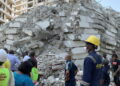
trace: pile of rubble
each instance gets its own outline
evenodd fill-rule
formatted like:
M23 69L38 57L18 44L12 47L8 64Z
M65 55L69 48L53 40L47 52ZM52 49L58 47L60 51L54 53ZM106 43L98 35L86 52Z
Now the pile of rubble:
M100 38L101 42L101 45L97 51L101 54L103 53L107 53L109 58L111 55L113 50L117 50L120 46L119 32L120 26L119 21L120 23L120 17L119 13L115 12L114 10L108 9L103 8L103 7L93 0L76 0L76 2L73 0L69 3L67 3L70 1L68 0L68 2L60 1L58 1L46 6L42 6L35 8L31 11L27 13L25 13L12 21L0 27L0 46L1 48L5 47L9 49L13 49L21 53L27 50L34 50L36 53L38 61L38 67L46 76L45 75L45 79L49 83L45 86L63 86L64 82L64 62L65 64L64 57L69 54L70 52L73 56L75 64L80 68L78 69L82 69L83 65L83 60L86 55L85 44L83 41L90 35L95 35Z

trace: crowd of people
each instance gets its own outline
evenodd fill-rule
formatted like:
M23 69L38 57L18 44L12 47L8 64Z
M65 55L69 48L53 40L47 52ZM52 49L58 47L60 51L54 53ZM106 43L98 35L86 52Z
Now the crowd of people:
M114 78L113 82L116 84L113 86L120 86L120 61L116 53L114 52L113 52L111 60L109 60L107 59L107 55L105 54L102 55L104 56L99 55L96 51L96 50L100 44L100 39L95 36L90 36L86 41L85 39L86 47L86 51L88 52L88 56L84 59L83 74L82 79L80 82L81 86L109 86L111 81L110 76L110 72L111 70ZM73 63L72 58L73 57L69 56L66 58L67 62L66 60L65 75L65 86L76 86L76 78L75 80L76 71L78 70L76 65Z
M33 51L29 52L27 50L24 54L23 62L22 60L21 62L17 56L16 56L14 51L13 50L9 50L9 52L6 48L4 49L0 49L0 86L35 86L37 83L38 85L39 75L37 67L37 61L35 57L35 52L31 52Z
M95 36L90 36L86 41L85 39L86 47L86 51L88 52L88 56L84 59L83 74L81 82L80 80L81 86L109 86L111 81L110 76L110 72L111 70L114 78L114 80L115 86L120 86L120 61L117 54L114 52L113 52L111 60L109 60L108 61L107 56L104 52L103 56L99 55L96 51L96 50L100 44L100 40ZM35 52L31 51L32 52L25 51L24 54L22 61L21 62L17 56L16 56L14 51L12 50L7 50L6 48L4 49L0 49L0 86L34 86L38 84L39 78L39 72L37 68L37 62L35 54ZM65 86L76 86L76 79L75 77L78 71L78 67L76 66L72 60L72 55L69 54L65 59L66 60L65 71Z

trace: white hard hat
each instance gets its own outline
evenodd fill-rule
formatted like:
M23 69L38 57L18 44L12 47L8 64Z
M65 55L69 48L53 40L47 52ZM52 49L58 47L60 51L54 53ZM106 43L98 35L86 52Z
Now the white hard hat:
M7 54L5 50L4 49L0 49L0 62L5 62L7 59Z

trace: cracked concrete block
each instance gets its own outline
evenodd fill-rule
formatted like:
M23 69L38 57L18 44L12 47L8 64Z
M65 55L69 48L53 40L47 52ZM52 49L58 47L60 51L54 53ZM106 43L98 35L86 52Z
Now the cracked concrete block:
M42 28L43 30L47 30L45 29L50 26L50 22L48 20L44 20L44 21L37 22L36 24Z
M5 30L5 34L17 34L18 32L19 31L15 28L11 28L13 29L9 29Z
M63 11L61 12L59 12L59 16L61 17L65 17L65 12Z
M31 39L31 37L27 37L23 38L19 40L14 41L14 43L12 44L17 45L21 45L26 43L30 41Z
M67 35L70 40L74 40L75 38L75 34L69 34Z
M116 35L116 34L110 31L106 30L106 34L110 36L115 37Z
M117 33L117 29L114 27L110 25L108 25L109 30L114 33L116 34Z
M94 35L100 39L100 35L98 34L81 34L81 40L86 40L89 36Z
M12 40L6 40L6 44L11 45L13 45L14 41Z
M85 43L80 41L64 41L64 44L65 46L70 48L75 47L85 46Z
M77 60L81 60L85 58L88 54L86 51L85 53L83 53L73 54L73 59Z
M99 34L99 31L98 31L94 29L85 29L84 32L86 34Z
M25 29L21 30L26 34L30 36L33 36L33 34L32 30Z
M73 48L71 51L73 55L75 54L86 53L86 51L85 47L80 47L76 48Z
M15 21L23 22L23 23L27 21L27 18L16 18Z
M7 35L7 38L10 40L18 40L19 38L17 34L15 35Z
M10 23L9 27L13 28L17 28L21 27L21 26L20 22L12 22L14 23Z

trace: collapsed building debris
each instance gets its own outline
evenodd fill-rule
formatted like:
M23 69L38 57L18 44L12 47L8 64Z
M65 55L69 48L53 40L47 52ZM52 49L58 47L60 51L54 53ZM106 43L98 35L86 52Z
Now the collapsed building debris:
M120 46L119 31L120 33L120 14L110 9L106 9L93 0L79 0L75 2L74 0L66 0L66 2L58 1L49 5L45 6L41 6L33 9L34 10L27 13L25 13L12 21L0 27L0 46L1 48L5 47L9 49L13 49L17 51L21 50L23 52L27 50L33 50L36 52L38 63L38 67L40 71L44 73L45 77L44 76L44 80L46 80L46 85L44 86L64 86L64 64L65 62L64 57L70 53L72 54L76 65L81 69L82 69L83 65L83 60L87 54L85 50L85 45L84 40L90 35L95 35L100 38L101 42L101 45L97 51L101 54L103 53L107 53L108 57L110 57L112 53L112 51L117 50ZM80 74L77 75L80 76Z

